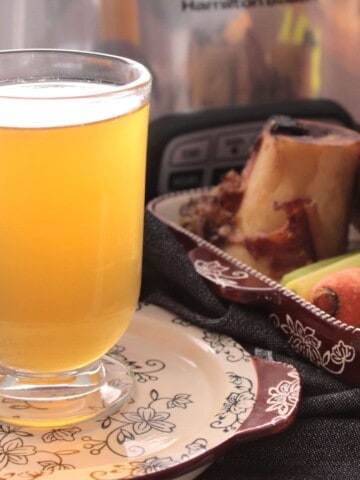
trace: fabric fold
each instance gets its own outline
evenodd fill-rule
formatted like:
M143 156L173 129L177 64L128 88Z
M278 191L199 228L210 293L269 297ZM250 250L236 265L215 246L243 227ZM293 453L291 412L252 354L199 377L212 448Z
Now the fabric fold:
M302 398L298 414L294 424L289 430L266 439L261 439L234 447L198 478L202 480L246 480L250 479L267 480L302 480L342 478L352 480L360 477L360 388L348 385L296 354L289 346L279 330L274 326L261 309L223 301L216 296L206 283L196 272L182 247L165 225L147 211L145 215L143 274L141 300L164 308L200 327L209 329L231 336L253 355L290 364L298 368L302 381ZM331 456L314 457L314 449L319 452L332 452Z

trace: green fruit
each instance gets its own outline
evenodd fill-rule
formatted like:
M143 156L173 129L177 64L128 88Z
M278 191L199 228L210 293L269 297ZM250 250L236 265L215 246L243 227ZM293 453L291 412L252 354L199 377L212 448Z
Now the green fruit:
M294 278L285 283L281 282L284 286L306 300L310 300L310 293L314 285L324 277L335 272L345 269L355 267L360 267L360 252L352 253L320 261L306 267L304 267L305 271L303 275L292 277ZM306 273L307 268L312 266L314 270L311 270ZM331 260L327 264L326 260ZM319 268L316 267L322 263ZM289 272L294 274L295 272Z
M355 253L346 253L341 255L324 259L318 261L304 266L291 271L285 274L282 278L280 283L285 286L291 281L320 269L346 257L353 255Z

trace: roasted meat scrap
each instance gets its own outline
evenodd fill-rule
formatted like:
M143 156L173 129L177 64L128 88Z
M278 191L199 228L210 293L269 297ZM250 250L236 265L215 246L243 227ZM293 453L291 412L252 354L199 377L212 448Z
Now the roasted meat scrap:
M273 117L267 122L252 149L243 173L228 172L219 184L182 206L180 213L181 225L218 246L235 257L274 279L280 279L283 274L295 268L317 260L339 254L346 250L352 200L357 177L360 154L360 134L342 127L319 122L291 119L287 117Z
M194 198L180 208L180 214L183 226L194 233L220 247L224 247L230 240L231 233L236 227L235 216L242 199L242 176L233 170L230 170L223 178L221 183L207 194L204 194L200 199Z

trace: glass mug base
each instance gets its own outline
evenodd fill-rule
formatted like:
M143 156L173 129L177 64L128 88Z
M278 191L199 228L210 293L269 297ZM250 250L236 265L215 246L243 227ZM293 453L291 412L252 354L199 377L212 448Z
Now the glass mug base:
M132 398L135 388L135 380L130 370L126 365L109 355L105 355L102 359L78 370L55 376L49 374L35 375L0 368L0 422L34 428L54 428L66 426L111 415Z

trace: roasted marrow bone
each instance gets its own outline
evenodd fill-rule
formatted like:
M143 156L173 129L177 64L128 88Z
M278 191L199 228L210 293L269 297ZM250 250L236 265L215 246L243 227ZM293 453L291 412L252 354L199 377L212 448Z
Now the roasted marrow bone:
M357 179L360 154L360 136L357 132L335 125L305 120L297 120L276 115L267 122L251 150L246 166L242 172L229 171L219 184L181 207L180 213L181 225L218 246L233 256L271 277L277 279L290 270L314 261L339 254L346 250L353 194Z

